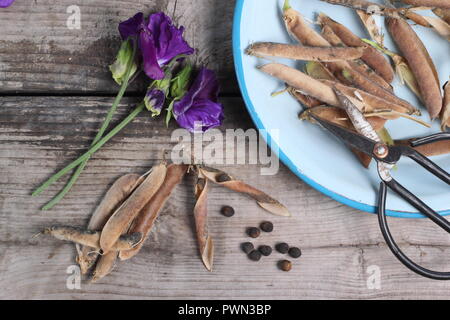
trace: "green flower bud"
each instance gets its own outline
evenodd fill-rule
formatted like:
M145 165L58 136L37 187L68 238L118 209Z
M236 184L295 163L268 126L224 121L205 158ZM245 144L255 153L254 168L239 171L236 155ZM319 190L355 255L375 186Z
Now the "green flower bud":
M184 96L188 89L188 86L190 82L190 78L192 73L193 68L190 64L186 64L186 65L172 80L172 84L170 89L170 93L171 97L175 99L179 99Z
M137 66L134 60L133 53L133 46L131 40L127 40L122 42L121 46L117 55L115 62L109 67L113 77L116 82L120 85L122 84L127 72L127 68L129 67L130 63L132 63L129 77L130 77L137 71Z

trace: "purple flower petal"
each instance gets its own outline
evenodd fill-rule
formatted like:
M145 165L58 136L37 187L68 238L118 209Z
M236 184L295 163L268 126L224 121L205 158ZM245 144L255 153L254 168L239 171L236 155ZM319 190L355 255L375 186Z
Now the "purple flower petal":
M175 116L179 115L185 112L193 103L197 99L206 99L217 103L219 90L219 85L215 75L213 71L205 68L202 68L199 72L198 76L194 81L189 90L182 99L178 102L174 104L174 112Z
M173 25L171 20L168 16L161 12L153 14L149 17L148 29L152 32L155 42L156 49L157 51L158 63L162 66L168 63L175 57L182 54L189 55L193 53L194 49L190 47L183 37L184 28L182 27L178 28Z
M153 38L148 30L145 30L140 33L139 42L143 58L143 68L147 76L152 79L159 80L164 79L164 72L158 63L156 53L155 43Z
M144 16L142 12L140 12L136 14L136 15L129 19L120 23L119 26L119 31L122 38L124 40L128 39L129 37L138 35L140 31L145 25Z
M223 108L221 104L208 100L198 100L186 112L180 115L176 119L177 123L182 127L186 129L191 132L193 132L200 129L204 132L212 128L217 127L221 125L224 117L223 114Z
M0 8L5 8L10 6L15 0L0 0Z

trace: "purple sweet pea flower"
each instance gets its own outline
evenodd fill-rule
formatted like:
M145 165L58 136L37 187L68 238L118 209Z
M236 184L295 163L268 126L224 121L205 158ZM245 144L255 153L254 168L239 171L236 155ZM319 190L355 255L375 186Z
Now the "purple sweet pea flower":
M148 110L151 111L153 116L156 116L160 114L162 110L166 97L166 93L159 89L149 89L144 99L145 104Z
M191 55L194 51L183 38L184 27L177 28L173 25L171 19L163 13L159 12L151 15L146 23L143 13L138 13L133 17L119 24L119 31L123 40L136 36L143 59L143 68L146 74L152 79L159 80L164 78L164 72L161 68L169 63L172 59L180 55Z
M219 85L214 72L205 68L202 68L189 90L183 97L181 100L174 103L173 112L175 118L180 126L192 132L196 131L200 129L204 132L209 129L217 127L221 125L224 117L222 105L218 102Z
M15 0L0 0L0 8L5 8L10 6Z

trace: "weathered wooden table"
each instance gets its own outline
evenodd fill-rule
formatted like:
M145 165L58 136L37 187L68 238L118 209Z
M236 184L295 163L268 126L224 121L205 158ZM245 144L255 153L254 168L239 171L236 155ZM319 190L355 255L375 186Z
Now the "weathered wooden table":
M88 148L118 89L107 72L119 43L117 24L140 10L147 12L163 10L174 16L177 23L185 25L188 40L197 50L197 60L216 70L220 76L222 87L221 101L225 107L226 119L223 128L253 128L240 95L234 75L231 48L231 33L234 2L206 0L123 0L119 1L93 0L17 0L12 7L0 10L0 245L0 299L109 299L113 298L150 299L230 299L391 298L401 299L416 298L449 299L450 283L432 281L412 274L397 262L383 242L375 216L354 210L332 200L309 187L283 166L275 177L261 176L257 165L238 165L228 168L231 173L270 193L288 206L293 214L292 218L275 217L265 213L252 201L217 187L213 188L209 198L210 226L216 245L215 269L211 274L202 267L194 235L192 211L194 203L191 179L186 179L165 207L141 253L132 260L119 264L111 275L96 284L82 282L80 290L66 285L75 255L74 246L43 236L32 237L43 228L52 224L85 225L108 186L120 175L130 172L143 173L162 157L161 150L171 148L170 134L176 126L165 127L162 123L143 114L93 157L78 183L59 205L46 213L39 210L66 182L64 178L38 198L30 197L31 191L53 173ZM427 221L390 219L393 233L406 252L422 263L443 270L450 269L449 236ZM275 223L276 231L259 239L258 244L282 241L302 247L303 255L288 274L277 270L276 265L281 256L276 253L258 263L250 262L238 247L246 239L245 227L259 224L265 218ZM122 119L142 95L144 88L141 82L129 90L114 121ZM75 9L77 5L81 14L81 29L68 28L67 21ZM226 204L236 207L237 214L228 220L219 214L220 207Z

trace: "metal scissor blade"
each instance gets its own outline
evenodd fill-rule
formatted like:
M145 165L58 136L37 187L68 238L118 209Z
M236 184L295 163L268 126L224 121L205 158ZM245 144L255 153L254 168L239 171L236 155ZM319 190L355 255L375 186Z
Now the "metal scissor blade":
M377 143L377 142L357 133L351 131L340 126L320 118L312 113L309 115L320 124L320 125L349 146L358 150L368 155L373 156L373 151Z

